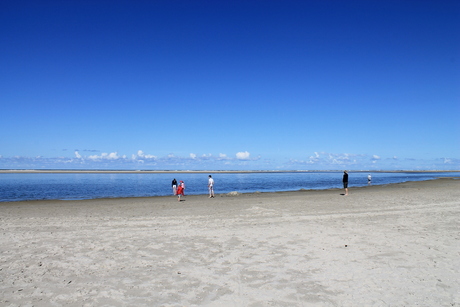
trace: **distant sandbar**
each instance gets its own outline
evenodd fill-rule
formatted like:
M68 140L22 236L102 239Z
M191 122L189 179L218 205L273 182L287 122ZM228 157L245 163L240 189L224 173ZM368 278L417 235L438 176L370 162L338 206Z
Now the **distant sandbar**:
M5 173L20 173L24 174L37 173L53 173L57 174L62 173L102 173L139 174L156 174L169 173L167 174L176 173L330 173L341 172L344 170L66 170L56 169L42 170L26 169L22 170L18 169L4 169L0 170L0 174ZM426 173L434 173L460 172L460 170L350 170L348 172L359 173L363 172L368 173Z

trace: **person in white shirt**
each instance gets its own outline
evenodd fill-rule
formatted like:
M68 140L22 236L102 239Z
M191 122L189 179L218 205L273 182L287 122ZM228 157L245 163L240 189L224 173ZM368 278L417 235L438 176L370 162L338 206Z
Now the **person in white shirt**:
M210 174L209 177L208 182L209 198L214 198L214 190L213 188L214 184L214 180Z

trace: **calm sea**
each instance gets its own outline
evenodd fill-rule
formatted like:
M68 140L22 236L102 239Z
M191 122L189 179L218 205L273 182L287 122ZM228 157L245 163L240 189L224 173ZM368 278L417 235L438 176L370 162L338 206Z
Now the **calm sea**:
M127 197L144 197L172 195L171 183L174 177L177 181L182 180L186 183L186 195L207 194L207 188L208 174L201 173L139 174L115 173L108 174L100 173L75 173L71 174L55 173L51 174L43 173L30 174L18 173L7 174L1 173L0 178L0 202L53 199L70 200ZM312 190L318 190L342 187L342 172L311 172L305 173L288 172L284 173L218 173L212 174L215 181L215 194L222 194L237 191L241 193L259 192L292 191L303 189ZM455 172L385 173L372 173L372 185L380 185L410 181L418 181L429 180L439 177L460 177L460 172ZM361 172L351 173L349 175L349 187L367 186L367 173Z

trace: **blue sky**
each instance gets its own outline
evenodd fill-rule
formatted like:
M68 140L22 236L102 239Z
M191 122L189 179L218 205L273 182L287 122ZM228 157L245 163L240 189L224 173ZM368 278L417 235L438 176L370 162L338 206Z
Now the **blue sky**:
M0 100L2 112L0 123L0 168L13 168L221 170L429 169L460 170L460 2L452 1L131 1L7 1L0 2Z

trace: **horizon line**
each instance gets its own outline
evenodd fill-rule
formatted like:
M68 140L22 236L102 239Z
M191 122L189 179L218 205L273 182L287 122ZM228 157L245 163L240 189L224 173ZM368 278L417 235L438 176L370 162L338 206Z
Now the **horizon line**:
M343 172L343 169L331 170L117 170L95 169L0 169L0 173L72 173L130 173L137 174L142 173L146 174L151 173L303 173L326 172ZM460 172L460 170L384 170L359 170L347 169L347 172L366 172L370 173L389 172L430 172L434 173L449 172Z

